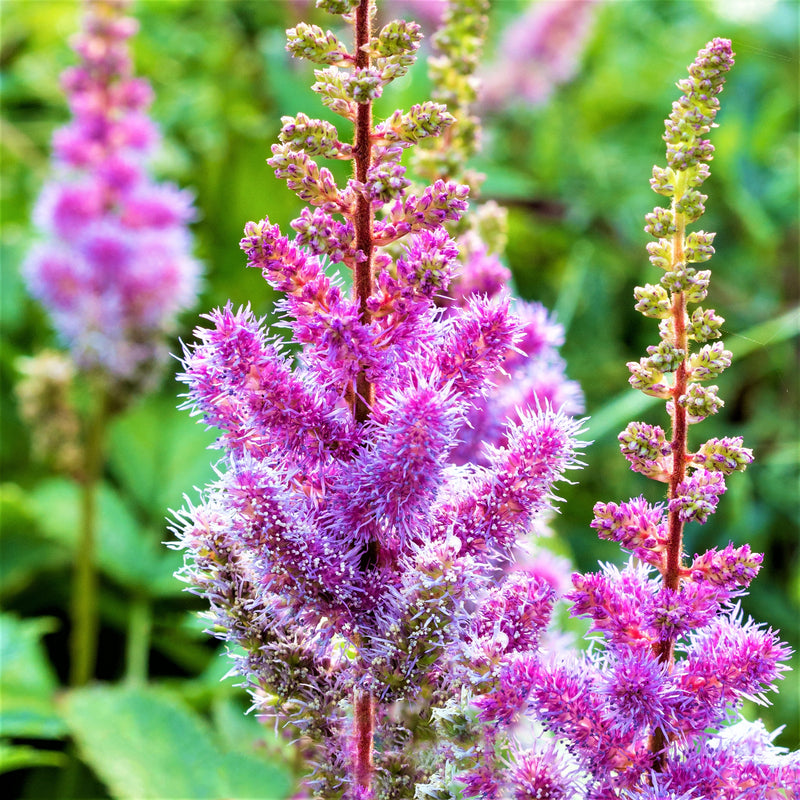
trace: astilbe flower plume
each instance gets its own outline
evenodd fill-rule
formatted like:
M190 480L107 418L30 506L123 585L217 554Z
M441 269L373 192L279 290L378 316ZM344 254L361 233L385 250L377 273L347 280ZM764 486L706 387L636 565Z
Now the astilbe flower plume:
M468 187L443 177L413 189L400 162L404 149L447 130L454 120L442 104L428 101L375 122L371 101L412 64L421 36L416 23L394 21L372 31L373 0L319 0L318 5L352 25L355 42L350 49L332 32L303 23L288 31L288 51L320 64L313 89L328 107L355 125L354 142L340 142L335 126L301 115L286 119L269 164L308 205L286 235L267 219L248 223L241 244L249 262L282 297L277 308L296 346L292 351L247 307L226 306L210 313L183 357L188 408L221 431L219 478L177 516L176 533L187 560L181 577L210 603L210 630L241 648L235 662L261 713L273 713L305 746L311 768L302 785L309 797L400 798L442 790L455 770L480 772L485 733L475 722L469 700L494 686L496 665L536 646L555 594L549 581L532 571L508 569L517 543L553 504L552 486L576 465L580 421L551 408L524 409L502 429L502 442L486 446L484 463L454 464L452 454L471 408L491 387L491 379L525 336L526 322L513 313L507 296L473 295L446 312L435 303L453 281L459 250L444 225L458 220L467 208ZM318 158L351 160L354 174L341 188ZM353 271L353 294L346 293L333 265Z
M41 192L33 217L42 239L34 245L23 268L29 291L46 307L55 328L81 370L102 372L121 386L134 387L144 382L167 353L163 340L173 327L177 313L193 303L198 287L199 264L190 254L191 243L186 225L195 215L191 195L170 184L155 182L147 171L147 159L157 143L158 131L146 113L153 95L146 80L134 77L127 41L137 30L137 21L124 15L129 0L85 0L83 29L72 43L81 63L64 71L61 83L68 97L73 119L53 135L54 173Z
M641 361L629 363L633 387L666 400L671 424L669 435L659 426L634 421L619 435L620 446L632 469L667 485L666 502L651 504L641 497L624 503L598 502L592 525L601 537L618 542L633 558L621 569L608 564L598 573L573 574L572 615L589 619L594 641L587 653L545 657L532 650L500 663L495 688L476 700L489 735L498 739L497 728L519 725L521 719L533 718L572 755L581 797L597 800L608 798L762 798L797 797L800 790L800 758L775 746L761 724L735 721L745 698L763 703L784 671L791 652L774 631L745 618L736 602L759 571L763 557L744 545L711 550L686 561L683 533L686 522L705 523L724 492L726 478L752 462L752 453L737 436L708 440L693 453L689 448L688 428L722 406L714 388L701 385L730 365L730 352L706 340L718 337L721 320L713 311L687 308L706 299L710 273L692 266L711 257L713 233L687 233L686 226L700 217L705 199L698 189L708 175L713 146L704 137L713 126L726 73L734 63L730 40L714 39L701 51L678 86L683 93L666 122L667 167L654 167L652 187L671 201L647 216L647 231L658 240L647 247L654 265L665 271L659 284L636 288L637 310L660 321L660 340ZM488 758L481 787L484 796L531 796L529 770L540 761L540 742L531 751L519 750L510 768L494 753L494 771ZM566 796L563 789L547 789L542 796Z

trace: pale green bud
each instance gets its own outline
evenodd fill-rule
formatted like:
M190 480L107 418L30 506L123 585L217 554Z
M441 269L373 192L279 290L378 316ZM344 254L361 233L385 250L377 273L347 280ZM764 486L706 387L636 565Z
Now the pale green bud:
M671 312L671 303L669 295L665 289L659 285L646 284L644 287L635 287L634 292L634 296L637 301L635 307L637 311L648 317L662 319L667 318Z
M724 406L724 402L717 395L718 387L714 385L705 387L696 383L690 383L687 388L687 392L678 398L678 404L686 408L688 421L693 423L701 421L707 417L716 413Z
M647 223L644 230L651 235L657 238L669 236L677 232L674 222L673 212L666 208L656 207L653 211L645 215L645 219Z
M293 57L306 59L316 63L329 64L338 64L347 63L348 55L346 48L331 31L323 31L319 26L301 22L295 27L287 30L287 40L286 49Z
M699 351L691 356L689 362L692 378L696 380L705 380L719 376L731 363L732 355L730 351L726 350L721 342L717 342L712 345L706 345Z

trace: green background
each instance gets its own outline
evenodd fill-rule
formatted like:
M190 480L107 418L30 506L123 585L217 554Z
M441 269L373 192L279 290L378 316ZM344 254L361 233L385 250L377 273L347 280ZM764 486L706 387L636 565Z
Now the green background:
M662 487L629 471L616 446L616 434L632 417L665 424L663 407L639 408L640 395L627 387L626 361L637 360L657 338L656 324L633 311L633 286L658 279L646 256L642 216L658 202L647 183L653 163L664 164L663 122L677 93L674 85L698 51L713 36L731 37L738 60L723 94L703 228L717 233L709 302L726 319L724 340L736 358L719 382L725 410L693 432L695 445L712 436L742 435L757 457L746 473L733 476L717 513L706 525L686 530L689 553L734 541L765 553L764 569L743 604L746 613L780 630L795 649L800 643L800 571L798 567L798 159L798 3L776 2L758 19L736 20L718 11L729 3L598 2L595 24L573 79L536 108L513 100L485 117L484 149L475 165L487 175L483 193L510 208L508 259L519 294L553 307L568 330L563 354L586 395L589 447L577 485L562 488L562 514L554 521L557 543L585 571L599 560L621 562L619 547L600 541L589 527L593 503L643 495L657 501ZM203 607L171 576L180 559L164 547L167 511L211 477L211 434L175 408L179 388L171 375L115 422L101 496L102 631L98 676L108 684L74 693L55 691L65 681L70 549L75 536L76 488L31 459L28 433L20 421L12 388L18 380L17 359L55 343L45 315L26 295L17 270L33 237L29 213L49 169L49 136L68 116L56 76L75 60L67 42L78 22L75 2L5 0L2 4L2 128L0 352L2 510L2 697L0 762L20 797L285 797L290 778L284 743L244 711L245 693L220 679L228 667L191 612ZM137 73L150 79L157 95L153 112L165 135L155 172L195 191L201 215L193 233L207 276L197 308L183 317L180 335L188 341L200 313L230 300L269 313L274 296L256 272L246 269L238 244L244 222L266 215L285 226L301 206L264 164L284 114L320 113L309 64L291 64L283 49L284 29L303 18L330 24L306 3L164 0L135 5L142 29L133 42ZM747 712L788 728L776 742L794 748L799 744L797 672L790 673L772 707ZM379 114L426 99L429 90L423 65L385 91ZM495 1L485 69L502 69L495 51L499 33L527 4ZM143 640L149 649L149 680L145 686L130 660ZM70 733L85 765L77 766L65 741Z

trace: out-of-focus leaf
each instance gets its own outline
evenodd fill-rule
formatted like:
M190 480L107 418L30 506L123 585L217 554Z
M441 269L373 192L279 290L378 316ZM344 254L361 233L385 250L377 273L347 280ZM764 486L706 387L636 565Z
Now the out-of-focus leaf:
M0 708L0 737L59 738L65 734L65 726L53 703L53 698L58 686L55 674L47 659L41 640L42 636L54 630L56 626L55 620L43 618L21 620L12 614L1 614L0 619L0 694L2 701Z
M165 519L169 509L181 507L183 494L192 491L192 487L205 485L214 476L210 464L219 457L206 449L215 439L215 433L208 430L187 412L176 409L177 399L150 397L115 422L111 430L110 465L116 477L155 520Z
M14 770L35 767L62 767L66 761L66 755L60 752L41 750L30 746L12 745L0 742L0 774Z
M276 727L273 720L264 721L253 712L244 713L246 709L240 699L246 699L245 693L239 693L236 697L218 696L213 699L211 711L216 731L225 746L237 750L247 747L254 753L273 758L281 762L287 762L295 755L288 741L281 736L280 728Z
M0 560L0 596L7 597L17 593L25 588L37 573L63 565L69 560L69 552L64 548L42 539L27 497L23 490L17 484L7 483L0 486L0 546L2 553Z
M287 796L290 789L290 778L282 768L250 755L224 751L217 743L204 721L167 692L151 689L128 689L120 687L95 687L71 692L66 699L64 712L70 729L85 759L107 786L112 796L121 800L162 800L167 797L185 800L244 800L251 798L278 800Z
M174 595L178 587L172 573L181 565L180 555L161 546L161 533L141 527L117 492L110 485L102 484L97 491L97 527L96 536L99 566L103 572L122 585L153 597ZM39 526L48 537L74 550L80 524L80 487L66 479L52 479L41 483L32 493L32 507Z

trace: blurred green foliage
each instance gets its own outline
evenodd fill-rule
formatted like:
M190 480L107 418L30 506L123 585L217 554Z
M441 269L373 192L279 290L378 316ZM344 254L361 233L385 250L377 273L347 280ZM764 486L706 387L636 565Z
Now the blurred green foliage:
M487 176L483 194L510 206L508 259L520 294L553 307L568 330L563 354L586 395L591 445L577 485L566 487L556 530L580 569L621 557L617 545L599 541L589 526L592 504L644 494L657 501L660 487L629 471L616 446L615 435L633 415L663 424L663 409L654 404L639 412L625 365L657 339L656 326L633 311L633 286L656 279L644 251L643 215L657 202L647 183L653 163L663 164L662 122L677 94L674 85L699 48L716 35L732 38L738 57L722 99L704 228L718 232L709 304L726 318L726 345L744 352L719 382L727 407L696 436L742 435L758 459L743 475L735 475L715 517L687 532L688 551L747 542L765 554L765 568L742 606L757 619L779 628L796 649L800 646L798 354L798 5L791 0L768 5L758 19L737 21L720 13L734 3L629 1L598 4L596 24L576 77L538 108L514 102L485 119L485 146L477 165ZM67 43L78 22L77 2L3 0L0 54L2 181L0 185L0 325L2 329L0 423L2 558L0 597L7 612L0 625L3 703L0 760L20 797L86 796L157 797L159 783L137 772L137 760L158 769L151 742L186 737L186 747L163 752L174 760L201 758L194 784L180 784L186 775L164 775L167 785L187 796L253 797L251 779L274 787L261 797L287 795L286 771L263 776L270 760L282 760L282 744L251 717L243 718L244 692L220 682L227 664L189 612L201 608L171 575L178 558L159 544L168 536L164 517L211 476L212 435L175 407L179 389L169 373L157 391L117 419L111 431L108 463L101 493L101 655L97 676L112 684L53 699L66 674L66 630L76 489L33 461L13 396L17 358L54 344L45 316L26 296L17 271L31 239L30 211L48 168L50 135L68 116L56 76L74 60ZM153 113L165 133L156 173L196 192L202 217L194 227L198 253L206 265L205 291L196 312L185 316L181 336L187 341L200 313L230 300L267 314L274 297L258 274L247 270L237 245L244 222L265 216L286 226L299 204L264 164L284 113L321 113L307 64L291 64L283 49L283 30L303 18L329 24L308 2L237 0L141 0L135 8L142 27L133 44L138 73L150 79L157 95ZM792 673L772 709L756 709L770 727L788 725L778 743L798 746L798 673ZM378 113L427 98L427 78L421 66L387 92ZM491 55L501 31L526 4L505 0L493 4ZM72 766L63 780L52 777L65 760L67 729L92 771ZM127 739L105 757L106 744L123 728ZM141 685L142 646L150 687Z

